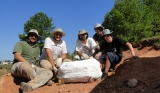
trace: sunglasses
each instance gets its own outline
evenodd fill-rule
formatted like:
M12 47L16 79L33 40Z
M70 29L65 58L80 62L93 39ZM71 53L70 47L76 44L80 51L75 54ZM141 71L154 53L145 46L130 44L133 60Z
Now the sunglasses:
M108 35L104 35L107 37L111 36L111 34L106 34Z
M30 34L27 36L33 37L37 37L35 38L39 37L35 34Z
M60 33L55 33L56 36L62 36L62 34Z

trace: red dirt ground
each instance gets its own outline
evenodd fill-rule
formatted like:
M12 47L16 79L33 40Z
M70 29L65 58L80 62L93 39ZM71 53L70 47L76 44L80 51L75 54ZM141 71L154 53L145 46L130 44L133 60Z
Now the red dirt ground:
M131 56L130 51L124 51L123 53L124 57L120 64L117 65L116 70L115 72L110 72L109 75L110 75L107 79L103 80L99 80L91 83L79 83L63 84L59 85L56 83L55 83L51 86L43 86L29 93L160 93L160 72L159 74L160 68L160 50L155 51L157 50L152 49L152 47L146 47L142 49L134 48L135 51L137 56L141 57L137 59L129 59ZM26 81L25 79L21 78L13 78L12 75L8 74L1 77L0 78L0 93L22 93L22 91L18 88L20 87L19 85L21 81ZM131 79L134 78L138 80L138 82L137 86L133 88L129 88L127 85L127 81Z

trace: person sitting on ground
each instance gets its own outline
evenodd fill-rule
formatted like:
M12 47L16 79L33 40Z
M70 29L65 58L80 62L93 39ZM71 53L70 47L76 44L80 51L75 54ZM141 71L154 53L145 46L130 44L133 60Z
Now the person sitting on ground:
M93 39L93 38L88 37L88 32L86 30L82 29L79 31L77 42L76 40L76 51L77 55L75 56L74 56L73 60L83 60L87 59L92 58L96 48L97 48L97 44L96 43Z
M24 77L28 79L30 81L26 83L25 82L21 82L20 86L20 90L21 88L23 92L28 92L33 90L41 86L42 86L48 82L51 86L52 82L50 79L54 76L53 75L52 71L41 68L34 65L36 61L38 61L39 60L40 50L38 46L37 47L37 42L41 37L40 35L39 37L38 31L34 29L32 29L28 32L27 37L28 41L24 41L18 42L15 46L13 51L14 57L14 61L13 65L11 69L11 73L13 76Z
M102 33L103 37L105 40L100 47L100 52L95 55L95 58L99 60L101 64L101 68L104 68L102 67L104 63L105 71L103 73L102 78L106 78L108 74L108 72L111 66L112 67L113 67L121 61L122 57L122 48L126 46L129 48L133 57L134 58L138 57L136 56L132 46L131 43L125 41L120 38L116 37L113 37L112 34L113 31L111 31L108 29L104 29Z
M56 73L57 73L57 68L59 68L62 63L65 62L71 62L71 60L67 59L66 56L67 51L66 44L64 40L61 40L62 37L66 35L62 30L61 28L58 28L56 29L51 32L52 36L53 37L48 37L45 39L44 46L42 53L40 57L41 61L40 59L40 65L41 67L47 69L55 71L53 72Z
M94 29L96 33L93 35L93 39L94 39L98 46L97 50L98 49L96 52L98 52L100 49L101 44L104 42L104 38L102 36L102 32L104 28L101 24L97 23L96 25L95 23Z

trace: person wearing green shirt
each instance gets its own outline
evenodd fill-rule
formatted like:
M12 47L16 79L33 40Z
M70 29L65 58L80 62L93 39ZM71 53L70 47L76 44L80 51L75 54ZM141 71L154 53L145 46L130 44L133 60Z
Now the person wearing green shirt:
M37 60L38 62L39 58L40 50L38 46L37 47L37 42L41 37L38 33L38 31L34 29L31 29L28 33L26 37L27 39L27 41L21 41L15 44L13 52L14 56L14 60L13 65L11 71L11 72L13 76L24 77L28 79L30 81L26 82L21 82L20 87L20 89L24 92L28 92L33 90L37 88L46 84L51 85L52 85L52 81L51 79L53 76L53 74L51 70L44 69L36 66L37 65L34 65Z

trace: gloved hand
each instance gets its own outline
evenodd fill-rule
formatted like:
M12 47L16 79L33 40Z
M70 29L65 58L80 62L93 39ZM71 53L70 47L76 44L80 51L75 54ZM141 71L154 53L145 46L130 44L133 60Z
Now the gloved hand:
M56 62L56 67L59 68L62 63L62 58L57 58L55 64Z

